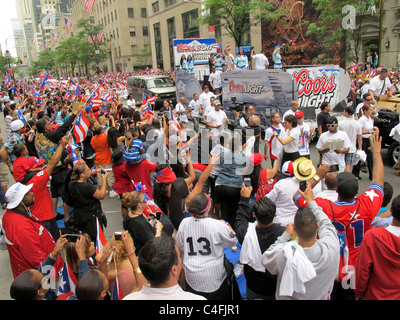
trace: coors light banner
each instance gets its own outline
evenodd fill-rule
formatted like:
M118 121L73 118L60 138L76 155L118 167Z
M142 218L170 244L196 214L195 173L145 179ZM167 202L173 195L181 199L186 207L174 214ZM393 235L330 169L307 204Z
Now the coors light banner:
M314 107L316 110L320 106L322 102L329 102L333 108L339 103L346 99L349 93L351 82L349 74L343 69L338 66L332 65L328 65L326 66L291 68L285 70L292 75L298 86L298 100L300 108Z

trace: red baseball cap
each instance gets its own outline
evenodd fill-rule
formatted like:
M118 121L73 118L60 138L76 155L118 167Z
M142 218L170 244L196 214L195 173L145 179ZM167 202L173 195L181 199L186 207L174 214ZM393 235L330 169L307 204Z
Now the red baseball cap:
M295 116L296 118L300 118L304 117L304 113L301 111L299 110L295 112Z

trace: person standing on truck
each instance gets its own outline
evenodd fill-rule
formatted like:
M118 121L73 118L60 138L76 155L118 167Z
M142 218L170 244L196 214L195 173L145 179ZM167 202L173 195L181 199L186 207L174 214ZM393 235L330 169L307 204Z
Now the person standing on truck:
M255 62L255 70L263 70L268 69L269 63L269 61L266 55L266 52L261 51L259 54L255 54L254 51L254 47L251 47L251 57Z
M217 71L215 66L212 66L211 70L212 72L209 76L209 82L214 92L215 96L221 100L220 95L221 97L222 91L222 71Z
M239 48L238 54L234 60L234 65L235 63L236 70L248 70L249 67L248 58L243 48Z

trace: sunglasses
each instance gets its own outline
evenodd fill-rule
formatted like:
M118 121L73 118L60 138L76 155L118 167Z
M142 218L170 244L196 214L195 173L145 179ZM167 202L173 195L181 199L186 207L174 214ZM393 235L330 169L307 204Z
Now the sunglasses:
M327 127L333 127L337 126L337 124L328 124Z

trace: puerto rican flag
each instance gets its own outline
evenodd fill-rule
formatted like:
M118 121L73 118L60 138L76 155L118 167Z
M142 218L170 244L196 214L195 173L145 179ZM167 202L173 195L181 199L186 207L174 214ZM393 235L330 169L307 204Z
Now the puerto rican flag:
M73 167L74 166L80 163L80 160L76 153L76 147L70 144L67 147L66 145L66 149L68 153L71 153L73 163Z
M173 112L172 108L170 108L170 120L174 122L173 123L172 126L175 131L177 131L181 130L181 128L178 121L175 116Z
M100 89L101 89L99 85L98 84L96 88L94 91L91 95L88 102L89 102L88 106L86 106L86 111L88 112L94 107L100 108L102 106L102 102Z
M118 278L117 269L116 272L117 276L116 276L114 288L112 296L112 300L122 300L124 296L121 288L119 284L119 280Z
M85 117L85 113L82 112L77 119L74 125L72 133L73 134L73 138L75 143L79 143L83 141L86 138L88 130L90 126L90 124L89 120Z
M213 44L213 49L218 50L218 49L222 49L222 44L220 43L217 43Z
M97 233L95 246L96 250L96 255L104 253L103 252L104 247L107 243L107 242L101 227L97 217L96 216Z
M69 267L67 263L68 262L64 262L64 266L62 271L62 275L59 284L57 295L57 300L66 300L75 293L75 289L78 282L77 278Z

